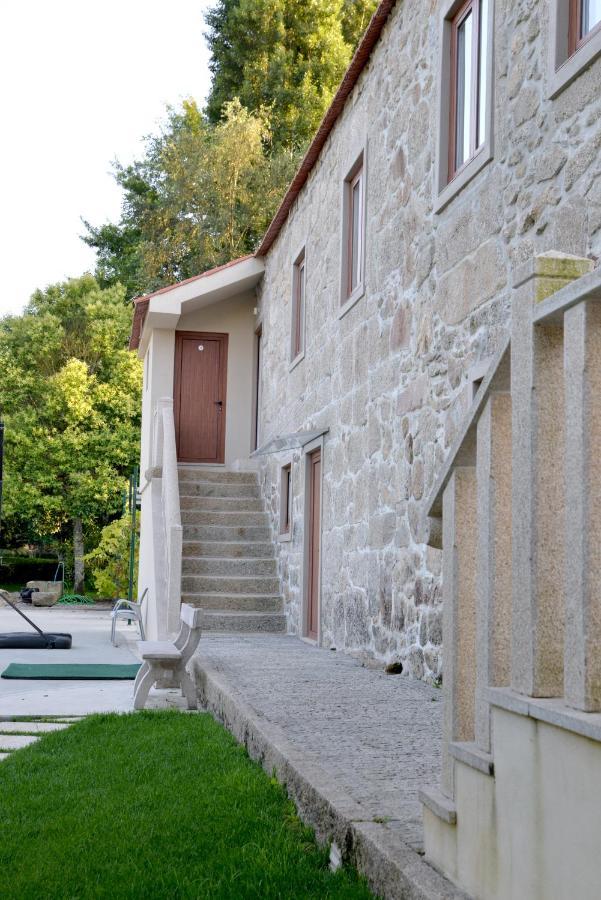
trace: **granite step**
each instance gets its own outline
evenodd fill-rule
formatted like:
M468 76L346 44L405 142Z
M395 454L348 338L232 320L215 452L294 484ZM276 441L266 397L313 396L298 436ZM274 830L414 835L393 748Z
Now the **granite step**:
M278 577L242 576L234 577L210 575L182 575L182 593L210 593L275 595L280 593L280 585Z
M178 469L180 484L184 482L217 482L235 484L257 484L257 476L256 472L240 472L216 468L205 468L197 466L179 466Z
M243 612L280 613L283 607L283 599L280 595L237 594L183 593L181 601L195 607L210 611L221 610L230 612L237 611Z
M277 564L275 558L242 558L244 559L198 557L184 556L182 560L182 574L187 575L204 575L234 577L277 576Z
M183 556L190 557L226 558L232 559L251 558L267 559L273 556L273 546L271 542L267 541L240 540L234 541L206 540L184 540L183 545Z
M179 483L180 497L223 497L236 498L259 499L260 496L258 484L217 482L193 482L184 480Z
M208 611L203 617L203 631L214 633L286 633L286 616L282 613L234 612L222 610Z
M198 541L236 543L247 541L252 543L270 541L271 537L271 529L267 526L239 526L191 524L184 524L183 533L185 542Z
M264 509L262 501L258 498L236 497L212 497L180 496L180 507L182 511L195 511L246 512L263 512Z
M183 525L221 525L231 527L249 526L256 527L267 527L269 523L267 513L256 511L227 511L201 510L182 510L181 515Z

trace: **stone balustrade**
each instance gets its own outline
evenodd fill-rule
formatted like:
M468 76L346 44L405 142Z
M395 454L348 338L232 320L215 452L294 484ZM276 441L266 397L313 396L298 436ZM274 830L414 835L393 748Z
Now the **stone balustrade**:
M491 738L491 688L501 688L528 699L558 698L566 708L591 713L601 712L601 367L601 275L591 260L550 253L534 258L514 279L511 334L483 382L429 501L429 544L443 547L444 742L441 793L423 792L423 803L449 823L454 823L455 772L457 759L491 775L494 771Z

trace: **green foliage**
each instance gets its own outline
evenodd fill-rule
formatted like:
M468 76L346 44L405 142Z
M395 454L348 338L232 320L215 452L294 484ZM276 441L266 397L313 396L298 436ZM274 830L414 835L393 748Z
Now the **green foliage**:
M130 526L131 528L130 516L128 515L114 521L102 529L100 541L97 547L86 555L86 560L97 592L101 597L111 599L127 596L129 580ZM133 575L135 584L138 560L138 544L136 544L136 570Z
M116 177L125 194L120 225L106 225L96 229L88 225L87 243L98 250L100 278L104 284L121 281L131 297L186 278L252 251L265 230L299 160L291 153L270 154L271 133L263 112L249 113L236 99L225 104L223 120L217 125L211 126L193 101L186 101L181 110L170 110L162 134L148 140L146 157L127 168L117 166Z
M86 222L85 242L96 250L98 262L97 275L101 287L121 283L130 298L197 274L256 249L346 69L356 45L377 4L376 0L259 0L219 0L207 16L213 85L205 112L189 99L179 109L170 109L162 133L148 138L144 157L128 166L115 165L115 177L124 192L121 221L96 227Z
M220 0L206 16L208 27L207 38L211 52L212 87L207 106L208 117L214 122L220 121L226 102L236 95L250 111L270 109L274 148L302 149L314 134L350 61L353 51L377 4L375 0L236 0Z
M131 310L125 305L123 288L116 286L103 290L90 275L36 292L22 316L10 316L0 320L0 403L6 424L3 516L9 536L32 542L54 536L60 541L78 518L89 531L105 523L119 510L125 479L138 457L140 413L141 363L126 349L131 323Z
M187 715L170 711L115 715L91 716L63 731L46 735L33 745L13 754L0 765L0 864L3 876L2 900L30 900L48 898L179 900L241 900L248 897L276 900L368 900L373 895L354 870L328 871L328 848L317 846L313 833L301 823L280 784L274 783L235 740L207 714Z

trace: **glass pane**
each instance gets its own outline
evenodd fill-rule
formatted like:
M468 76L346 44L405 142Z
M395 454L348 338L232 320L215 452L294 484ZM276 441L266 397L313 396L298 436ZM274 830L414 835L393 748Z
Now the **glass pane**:
M471 10L458 28L457 35L457 103L456 126L456 148L455 169L459 169L470 156L470 142L472 111L471 106L472 66L472 31L473 19Z
M597 26L601 23L601 0L582 0L582 32L581 37L585 36Z
M483 145L486 138L486 119L487 85L488 41L487 39L488 29L488 0L481 0L480 13L479 58L478 87L478 127L476 143L476 149Z
M361 180L359 177L352 186L351 205L352 203L352 227L351 250L351 282L350 287L352 292L360 282L360 239L361 217Z
M296 320L296 337L295 346L296 354L300 353L302 349L302 337L304 314L305 290L305 266L304 262L300 264L298 271L297 297Z

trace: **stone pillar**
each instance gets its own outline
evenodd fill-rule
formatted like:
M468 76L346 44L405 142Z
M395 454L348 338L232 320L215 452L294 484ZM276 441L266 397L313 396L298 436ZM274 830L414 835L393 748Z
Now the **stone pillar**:
M565 312L566 466L566 612L564 673L566 703L578 709L590 712L601 712L601 366L601 301L587 301Z
M477 628L476 693L476 740L480 748L490 753L490 710L488 702L481 696L486 687L509 686L511 678L511 602L512 582L511 515L512 465L511 394L492 392L478 422L477 441L477 473L478 569L476 590L477 604L476 616Z
M443 498L443 645L445 649L443 685L444 694L442 791L449 797L454 797L454 772L453 761L448 752L448 743L455 741L474 741L476 622L476 561L477 539L476 508L477 499L475 466L455 469L446 487Z
M535 305L590 269L591 261L548 253L536 258L516 276L512 308L512 329L511 366L513 469L512 515L513 588L512 637L512 687L520 693L535 697L558 697L563 695L564 621L565 509L564 467L565 443L563 356L563 324L532 325Z

